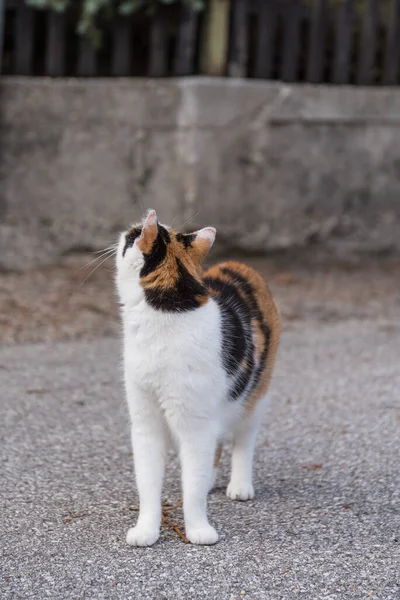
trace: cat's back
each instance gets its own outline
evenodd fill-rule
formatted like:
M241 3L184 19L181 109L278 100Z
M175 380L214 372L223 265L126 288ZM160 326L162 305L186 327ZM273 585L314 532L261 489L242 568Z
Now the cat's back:
M220 307L222 318L222 350L225 369L232 378L232 384L230 392L231 399L244 398L249 407L253 407L266 392L270 379L280 337L280 324L278 311L272 295L260 274L254 269L246 264L234 261L226 261L217 264L203 273L203 281L211 295Z
M267 284L259 273L253 268L243 263L234 261L225 261L215 265L204 272L203 277L204 282L209 292L220 304L234 307L246 313L257 321L263 321L269 324L270 328L279 333L279 317L276 305Z

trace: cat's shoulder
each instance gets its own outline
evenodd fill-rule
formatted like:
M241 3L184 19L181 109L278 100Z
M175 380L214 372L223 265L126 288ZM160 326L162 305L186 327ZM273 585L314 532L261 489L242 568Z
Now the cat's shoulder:
M237 293L244 302L258 306L264 314L277 323L279 319L276 304L265 280L258 271L249 265L238 261L231 260L218 263L206 270L203 274L203 281L206 286L213 295Z

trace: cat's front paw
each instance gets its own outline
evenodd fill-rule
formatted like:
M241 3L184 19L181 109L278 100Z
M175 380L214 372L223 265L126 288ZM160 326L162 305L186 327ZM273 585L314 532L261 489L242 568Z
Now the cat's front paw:
M190 528L186 530L186 535L190 542L194 544L205 545L212 545L218 542L218 535L215 529L211 525L207 525L202 527L196 528Z
M238 484L230 482L228 486L226 494L230 499L234 500L245 501L254 498L254 486L250 483L242 483Z
M136 526L137 527L130 528L127 533L126 540L129 545L139 547L146 547L151 546L158 540L159 536L159 530L157 530Z

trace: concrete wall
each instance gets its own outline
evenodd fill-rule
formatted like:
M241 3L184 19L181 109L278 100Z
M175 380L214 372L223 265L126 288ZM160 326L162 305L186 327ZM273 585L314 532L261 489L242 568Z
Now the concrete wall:
M195 216L190 226L216 225L220 247L258 252L316 244L344 257L362 252L387 252L400 249L400 91L393 89L370 89L343 87L286 86L256 81L195 79L163 80L66 80L3 78L0 83L0 268L20 268L57 261L62 255L87 249L98 249L114 240L116 233L140 217L143 208L156 207L161 221L178 225Z

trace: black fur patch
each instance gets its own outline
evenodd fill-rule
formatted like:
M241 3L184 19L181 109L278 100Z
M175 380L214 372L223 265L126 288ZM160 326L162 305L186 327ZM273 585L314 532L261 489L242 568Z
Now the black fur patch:
M233 375L237 370L241 362L244 358L247 350L245 332L242 322L237 313L231 306L221 304L222 324L223 346L223 362L225 371L229 374Z
M186 234L178 233L176 236L176 240L180 243L182 243L185 249L192 247L193 243L197 237L196 234Z
M237 288L234 284L225 282L217 277L207 277L203 279L206 286L212 293L213 289L216 292L215 299L220 305L224 307L228 306L236 313L245 324L250 325L252 315L250 311L251 307L250 303L244 300L240 294Z
M249 357L247 366L244 370L240 368L239 375L230 391L230 399L235 400L239 398L245 391L248 386L254 370L254 362L253 353Z
M241 397L246 391L246 397L255 389L265 368L269 350L270 336L270 329L259 306L251 283L239 274L227 267L222 267L220 271L230 277L232 282L228 283L216 277L208 277L203 281L209 289L216 292L215 299L220 306L222 313L222 335L223 339L222 355L224 368L229 375L239 372L230 391L230 399L235 400ZM254 318L258 321L265 341L265 346L261 356L259 364L255 372L254 345L251 341L252 333L251 322ZM240 368L239 364L245 356L248 362L244 369ZM226 316L228 310L236 316L235 320L230 316L228 320ZM239 334L240 328L237 324L239 320L242 334Z
M128 232L125 237L126 242L123 250L122 255L124 256L128 248L132 246L137 238L140 236L142 229L141 227L135 227Z
M251 303L243 299L235 285L224 281L216 277L206 277L204 283L209 288L211 293L216 292L214 298L221 308L222 316L222 358L224 368L228 375L236 377L228 396L232 400L236 400L246 391L254 370L254 345L252 341L251 318L252 318ZM247 362L245 369L239 366L244 358Z
M166 312L184 312L189 310L193 310L200 307L199 297L204 297L208 296L206 288L193 277L187 270L180 260L176 259L178 270L178 277L175 287L171 289L154 288L154 289L145 290L145 297L147 302L154 308Z
M222 267L221 270L224 274L228 275L235 284L237 284L241 291L246 297L250 308L252 312L252 318L256 318L261 321L263 320L263 316L261 311L259 308L254 292L254 290L250 282L235 271L227 267Z
M170 235L168 231L162 226L158 224L158 234L154 242L151 250L149 254L144 254L145 262L140 272L140 276L143 277L149 274L157 268L162 262L165 258L167 250L167 246L170 242Z

